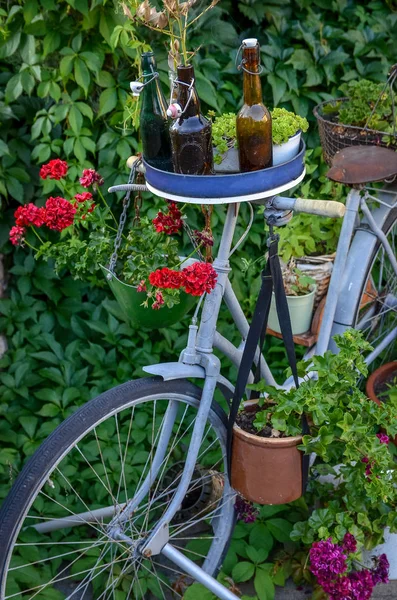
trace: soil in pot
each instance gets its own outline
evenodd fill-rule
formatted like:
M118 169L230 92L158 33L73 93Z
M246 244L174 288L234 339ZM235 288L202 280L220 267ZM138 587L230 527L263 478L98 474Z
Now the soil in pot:
M236 424L244 431L251 434L259 437L270 438L276 438L283 437L282 433L276 429L272 428L271 423L266 424L263 429L259 430L254 426L254 421L258 412L262 410L266 410L267 407L261 408L255 404L255 407L248 407L250 409L239 412L236 418Z

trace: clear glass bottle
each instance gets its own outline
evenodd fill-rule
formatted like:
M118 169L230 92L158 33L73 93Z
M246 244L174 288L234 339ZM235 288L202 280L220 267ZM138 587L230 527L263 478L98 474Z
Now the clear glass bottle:
M260 76L260 61L259 44L255 38L243 40L242 59L244 104L238 114L236 124L240 166L242 172L254 171L272 166L272 128L270 112L263 103Z
M167 171L173 171L172 155L169 128L170 122L167 116L167 103L158 77L150 81L151 76L157 71L156 63L153 52L142 53L141 62L144 83L149 82L143 87L140 117L140 135L142 142L143 156L147 163L156 168Z
M173 162L175 172L193 175L200 175L211 174L213 171L212 128L211 122L200 113L200 101L194 85L194 70L192 66L178 66L177 72L177 92L177 102L170 106L167 114L175 119L170 129Z

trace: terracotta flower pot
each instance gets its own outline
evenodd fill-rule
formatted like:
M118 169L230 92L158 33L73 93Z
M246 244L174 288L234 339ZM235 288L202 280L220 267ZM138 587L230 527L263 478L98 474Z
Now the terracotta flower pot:
M248 500L264 505L281 504L287 503L297 499L302 496L302 453L297 447L302 441L302 436L279 438L266 438L253 435L235 425L234 430L232 451L231 480L232 487Z
M384 382L388 380L395 372L397 377L397 361L392 361L394 362L387 363L383 365L377 369L371 374L366 383L366 393L369 398L381 406L382 404L382 399L378 397L376 391L379 386ZM397 436L393 439L393 443L397 445Z

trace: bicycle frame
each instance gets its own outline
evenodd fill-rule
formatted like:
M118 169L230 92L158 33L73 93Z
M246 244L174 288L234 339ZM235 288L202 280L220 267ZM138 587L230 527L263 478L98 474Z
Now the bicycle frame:
M215 289L205 297L199 326L195 315L190 326L187 345L178 362L164 363L144 367L145 372L160 376L165 380L187 378L204 379L202 395L195 422L182 476L170 504L148 538L138 544L123 533L123 526L149 491L158 474L165 456L177 415L177 403L170 398L150 471L134 497L115 515L113 506L95 511L95 518L111 518L108 528L109 535L131 545L134 552L148 557L161 553L223 600L237 600L236 596L205 571L213 562L211 550L202 567L198 566L170 544L168 525L178 510L185 496L192 478L216 386L222 386L232 396L234 385L221 375L221 362L212 349L217 348L238 367L240 363L249 324L234 293L228 277L230 271L229 258L240 204L228 204L227 214L218 253L213 265L218 275ZM332 335L342 332L353 324L353 314L340 301L344 290L351 285L352 268L348 264L349 250L361 208L366 220L366 227L357 241L359 251L380 240L397 276L397 262L390 245L381 228L393 205L384 201L374 217L366 203L366 195L353 188L347 198L346 211L339 240L318 341L311 354L322 354L330 347ZM226 303L235 324L242 337L242 345L238 348L217 331L216 326L222 301ZM230 511L221 512L225 504L213 511L213 526L219 539L230 526ZM277 385L265 360L258 350L255 361L260 363L261 374L270 385ZM292 199L275 198L268 202L268 208L283 210ZM225 477L224 503L234 502L234 493ZM397 326L386 337L376 355L397 337ZM58 529L64 526L69 518L52 522L52 529ZM83 513L80 517L82 522L88 517ZM287 380L282 387L290 386L291 382ZM372 361L376 357L373 352L368 361ZM39 530L42 524L34 527Z

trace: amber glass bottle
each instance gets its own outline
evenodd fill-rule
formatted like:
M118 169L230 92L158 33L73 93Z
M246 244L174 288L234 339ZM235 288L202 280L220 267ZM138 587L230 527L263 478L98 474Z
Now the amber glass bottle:
M156 64L153 52L147 52L142 54L141 63L144 80L149 82L144 87L142 93L142 101L140 117L140 134L142 142L143 156L147 163L156 168L167 171L173 171L171 146L169 130L169 121L167 117L167 105L158 77L150 81L150 79L157 70Z
M240 170L243 172L254 171L272 166L272 136L271 115L262 100L262 91L259 70L260 62L259 45L256 39L248 39L243 41L242 60L243 76L244 104L238 114L236 123L240 165Z
M200 101L194 85L192 91L188 89L194 78L194 70L192 66L178 66L177 71L178 88L177 93L177 104L171 105L169 113L176 118L170 129L173 162L175 172L194 175L200 175L211 174L213 170L213 153L212 149L211 122L200 113Z

